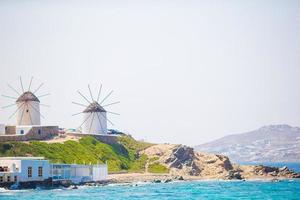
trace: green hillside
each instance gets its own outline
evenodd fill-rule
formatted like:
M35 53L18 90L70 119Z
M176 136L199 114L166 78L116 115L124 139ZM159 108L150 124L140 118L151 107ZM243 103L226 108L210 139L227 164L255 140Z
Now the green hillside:
M144 155L139 156L138 152L150 146L150 143L140 142L135 140L129 136L122 136L117 140L119 140L118 144L110 145L101 142L90 136L86 137L82 137L79 141L67 141L64 143L47 143L38 141L24 142L0 142L0 157L7 156L42 156L54 163L67 163L88 164L90 163L95 164L108 162L109 172L128 171L133 171L140 172L144 171L146 161L148 156Z

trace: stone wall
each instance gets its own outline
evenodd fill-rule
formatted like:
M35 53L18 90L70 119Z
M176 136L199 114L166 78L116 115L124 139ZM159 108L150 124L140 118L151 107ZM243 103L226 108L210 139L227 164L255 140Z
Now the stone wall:
M5 129L5 135L15 135L16 133L16 126L6 126Z
M10 131L8 135L4 135L0 136L0 142L13 141L20 141L39 140L47 140L53 138L53 137L58 135L59 130L58 126L33 126L28 133L24 135L20 135L12 134L11 128L10 126ZM15 127L14 129L16 129Z

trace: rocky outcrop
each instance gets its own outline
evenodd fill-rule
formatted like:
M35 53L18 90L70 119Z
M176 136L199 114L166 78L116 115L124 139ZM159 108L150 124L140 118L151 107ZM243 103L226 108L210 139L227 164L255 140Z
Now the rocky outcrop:
M270 179L275 178L300 178L300 174L298 174L290 170L286 167L281 168L262 166L244 166L233 164L231 162L227 156L205 153L195 152L193 148L186 146L182 145L161 144L157 145L154 145L144 150L140 153L148 155L149 160L153 159L165 166L169 168L171 176L196 176L200 178L207 179L239 179L266 178Z
M196 165L195 161L197 160L197 155L196 157L195 153L191 147L184 146L180 145L179 147L173 148L172 153L168 159L166 159L165 164L166 164L171 168L182 169L186 168L185 169L189 171L189 175L199 175L201 171L201 169Z

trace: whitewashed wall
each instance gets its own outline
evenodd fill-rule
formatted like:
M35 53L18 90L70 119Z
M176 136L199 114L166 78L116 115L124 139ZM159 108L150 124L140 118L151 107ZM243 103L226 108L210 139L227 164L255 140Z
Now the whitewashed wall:
M32 129L32 126L16 126L16 135L25 135L26 134ZM23 134L22 134L22 130L23 130Z
M84 113L84 119L82 120L86 120L86 121L83 126L82 133L95 134L107 134L107 124L106 113L102 112L101 114L96 112L95 112L93 117L93 113ZM99 117L99 119L97 118ZM97 116L98 114L98 117Z
M20 169L21 165L21 161L19 160L0 160L0 166L7 166L10 170L10 172L19 172L21 168Z
M93 166L93 181L98 181L107 180L108 174L108 170L107 165L97 165Z
M20 182L33 181L42 181L49 178L50 174L50 168L49 161L47 160L24 160L20 159L20 160L15 159L17 160L11 159L13 160L8 159L6 160L0 160L0 166L7 166L9 167L11 172L20 172L18 179ZM38 176L38 167L41 167L39 166L43 167L43 176L41 177ZM28 177L28 167L32 167L32 177Z
M41 125L40 112L39 114L40 110L39 102L35 101L31 101L26 103L23 104L23 106L21 102L17 103L18 109L20 105L21 107L17 113L17 125Z
M48 160L21 160L21 170L20 181L41 181L45 179L48 179L50 175L50 165ZM43 175L42 177L38 177L38 167L41 166L43 167ZM28 167L32 167L32 177L30 178L28 178Z

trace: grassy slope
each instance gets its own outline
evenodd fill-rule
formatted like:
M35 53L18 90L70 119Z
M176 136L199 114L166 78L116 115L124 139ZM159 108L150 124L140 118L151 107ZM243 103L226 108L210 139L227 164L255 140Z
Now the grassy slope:
M148 172L153 173L168 173L169 171L169 169L161 164L157 162L151 164L149 164L148 168Z
M0 156L43 156L52 162L61 163L79 163L77 164L91 163L95 164L108 162L109 170L111 172L115 172L124 170L129 171L144 171L145 165L147 159L147 155L138 156L137 152L150 146L152 144L137 141L128 136L122 136L119 140L119 144L109 145L101 142L92 137L88 136L80 139L79 142L73 141L68 141L63 144L55 143L48 144L44 142L32 141L28 143L20 142L4 142L0 143Z

